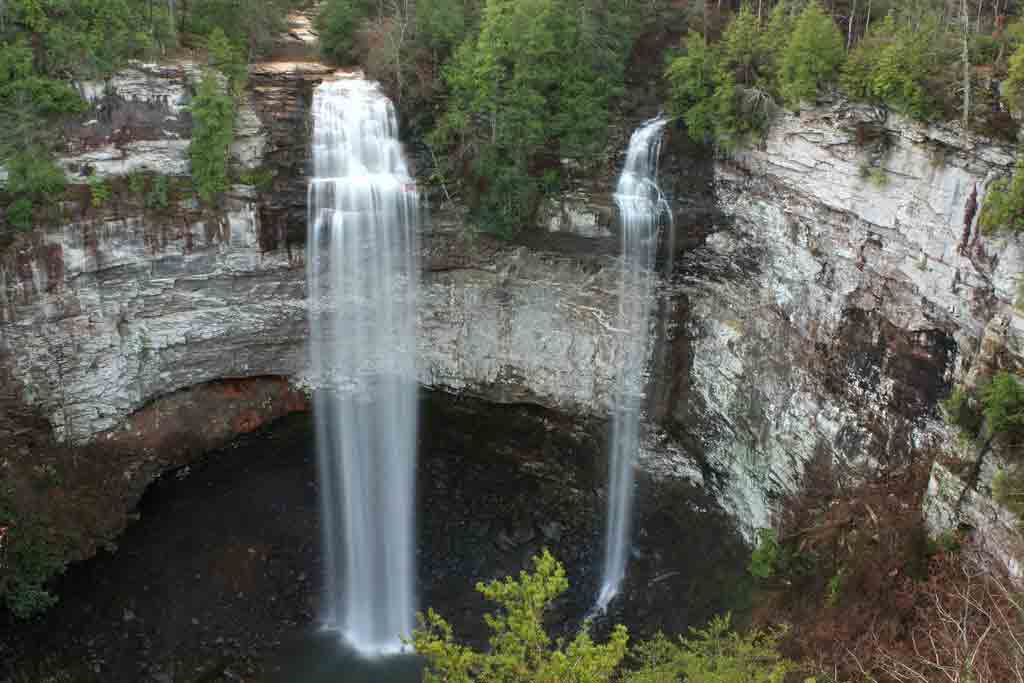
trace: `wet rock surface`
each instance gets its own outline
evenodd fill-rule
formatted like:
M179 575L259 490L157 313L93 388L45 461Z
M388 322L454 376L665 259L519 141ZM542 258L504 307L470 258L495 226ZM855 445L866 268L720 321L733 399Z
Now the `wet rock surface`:
M119 540L117 549L70 569L57 585L62 602L40 622L21 625L2 623L2 654L5 680L144 681L255 681L270 678L281 664L280 648L314 627L320 589L318 509L315 460L309 416L299 415L241 439L193 466L164 475L151 489L138 509L140 517ZM481 616L486 606L472 584L528 569L530 557L546 546L566 564L573 588L554 608L550 624L555 632L572 632L591 605L597 588L601 538L603 463L598 455L605 425L576 421L539 408L494 405L432 393L423 397L418 515L421 606L433 606L454 622L459 635L479 644L486 638ZM613 604L610 619L627 623L636 637L700 624L712 614L741 604L746 552L727 519L712 502L682 482L641 482L639 529L624 595Z

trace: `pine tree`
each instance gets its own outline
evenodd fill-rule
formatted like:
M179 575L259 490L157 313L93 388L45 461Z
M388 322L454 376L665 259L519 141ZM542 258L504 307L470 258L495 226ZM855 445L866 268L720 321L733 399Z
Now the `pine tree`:
M189 108L192 116L193 128L189 149L192 177L200 198L207 201L226 191L229 185L228 172L229 150L233 137L234 103L232 98L222 90L217 73L207 71L203 76L198 91Z
M842 36L834 22L822 9L816 0L811 1L797 19L791 36L782 55L779 74L780 91L784 100L788 105L796 107L802 102L813 101L821 87L835 80L845 55Z

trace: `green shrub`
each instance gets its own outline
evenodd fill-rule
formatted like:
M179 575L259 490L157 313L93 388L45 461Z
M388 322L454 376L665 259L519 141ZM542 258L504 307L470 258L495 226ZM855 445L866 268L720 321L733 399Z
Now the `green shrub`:
M31 200L23 197L13 201L7 208L6 212L6 216L8 224L13 227L20 230L27 230L32 227L33 217L33 204Z
M1021 232L1024 228L1024 159L1017 163L1013 176L1009 179L1003 178L992 181L986 191L979 220L980 229L987 234L999 232Z
M430 49L448 52L464 38L468 21L466 4L460 0L416 0L417 39Z
M989 384L982 389L982 409L989 430L993 435L1006 434L1014 434L1020 431L1024 424L1024 388L1019 380L1014 374L1005 371L997 374Z
M1013 53L1009 61L1007 78L1004 83L1004 97L1011 110L1016 113L1024 112L1024 45L1020 45Z
M776 532L771 529L759 529L757 533L758 541L752 553L748 566L748 572L757 579L764 581L776 577L787 581L806 576L814 570L816 559L789 544L780 541Z
M112 192L111 188L104 178L97 175L93 175L88 178L88 182L90 190L90 201L92 207L97 208L104 206L111 196Z
M146 191L147 181L144 172L137 170L128 174L128 188L131 194L142 197Z
M168 177L164 175L157 175L153 180L150 190L146 193L145 200L145 204L147 208L156 209L166 209L169 203L168 199L169 183Z
M868 182L876 188L883 188L889 183L889 178L885 169L879 166L873 166L865 164L859 168L860 177Z
M8 172L7 191L13 195L29 197L41 203L49 203L56 200L63 194L66 184L66 178L62 169L54 163L42 149L31 148L13 157L7 167Z
M827 607L833 607L837 605L842 594L847 578L848 571L843 567L841 567L830 579L827 585L825 603Z
M778 542L776 531L770 529L758 529L758 543L752 553L748 568L749 573L757 579L768 579L776 573L782 561L783 551Z
M948 398L940 403L943 416L947 423L958 428L963 433L971 439L977 437L981 430L984 416L972 398L962 386L956 386Z
M231 144L233 140L234 106L233 98L222 90L215 74L208 70L203 76L198 91L189 108L192 115L193 127L189 150L192 176L199 197L207 202L226 191L229 186L228 164Z
M783 683L789 674L796 671L796 666L779 653L779 645L786 632L782 630L755 631L744 636L731 630L730 617L726 615L714 618L704 629L691 629L690 636L674 642L660 634L652 640L638 646L635 650L640 667L637 671L625 674L623 683L675 683L680 680L689 683Z
M1000 470L995 476L992 483L993 498L1001 505L1011 511L1017 518L1019 523L1024 524L1024 467L1016 465L1009 468Z
M258 169L247 170L238 174L238 183L252 186L261 191L268 191L272 187L275 176L274 170L267 168L256 168Z
M926 555L931 556L940 554L944 554L948 555L958 553L962 548L963 540L959 531L953 530L948 530L941 532L937 537L929 537L927 540Z
M58 549L43 533L33 520L17 515L6 491L0 491L0 527L5 527L5 533L0 541L0 558L3 562L0 578L0 600L17 619L28 619L46 610L57 602L57 597L46 589L45 584L55 575L63 571L65 564Z

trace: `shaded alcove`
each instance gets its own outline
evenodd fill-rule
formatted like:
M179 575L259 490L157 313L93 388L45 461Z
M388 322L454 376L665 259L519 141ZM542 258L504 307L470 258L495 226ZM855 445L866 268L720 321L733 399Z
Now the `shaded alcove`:
M69 570L56 586L62 602L40 621L10 630L2 656L13 680L44 680L63 672L76 681L218 681L295 680L295 658L322 656L322 650L306 650L305 636L315 631L321 588L317 488L312 424L309 414L295 414L237 440L186 468L168 472L149 488L138 508L139 517L111 549ZM547 547L566 564L572 588L552 609L550 626L558 635L573 631L592 604L597 587L603 529L606 422L567 416L529 405L498 405L426 390L421 395L420 460L418 478L418 525L419 603L436 608L453 622L459 635L479 644L487 638L481 617L486 606L472 584L528 568L530 556ZM624 592L594 629L601 638L611 620L626 622L635 637L702 624L711 614L741 606L746 551L730 522L712 500L687 483L640 478L638 532Z

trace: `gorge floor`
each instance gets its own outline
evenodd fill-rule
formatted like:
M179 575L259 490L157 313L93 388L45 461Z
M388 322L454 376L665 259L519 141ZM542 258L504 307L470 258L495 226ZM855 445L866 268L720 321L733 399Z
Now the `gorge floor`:
M403 664L375 678L338 654L325 665L326 641L314 636L321 593L319 512L311 416L295 415L239 440L186 469L169 472L150 488L138 509L139 518L107 553L68 569L55 587L62 600L47 616L29 624L0 623L0 680L133 682L292 681L296 683L331 680L357 683L361 680L416 681L415 664ZM530 568L529 558L547 546L566 566L572 588L553 607L549 624L556 635L575 631L596 596L603 529L606 424L580 420L527 405L502 406L427 391L422 397L418 486L419 605L434 608L452 621L458 635L480 646L487 639L482 615L489 607L474 589L474 584ZM743 608L747 550L711 497L685 482L640 478L636 540L623 594L594 626L599 639L613 622L626 623L635 639L661 631L679 633L721 611ZM320 674L308 665L320 661Z

